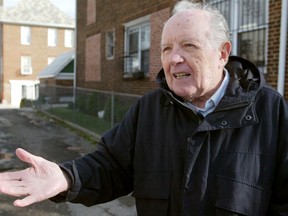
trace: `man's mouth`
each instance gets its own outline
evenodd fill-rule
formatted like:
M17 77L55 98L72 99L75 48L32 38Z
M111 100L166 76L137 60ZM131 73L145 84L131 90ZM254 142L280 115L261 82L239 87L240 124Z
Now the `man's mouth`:
M190 74L188 73L176 73L172 75L177 79L183 79L190 76Z

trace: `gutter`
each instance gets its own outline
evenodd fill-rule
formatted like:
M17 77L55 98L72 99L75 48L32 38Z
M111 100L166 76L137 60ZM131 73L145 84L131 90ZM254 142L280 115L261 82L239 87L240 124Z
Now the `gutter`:
M1 22L4 24L17 25L21 25L36 26L43 27L66 28L73 29L75 28L75 24L74 22L70 24L67 24L51 23L37 22L33 21L20 21L14 20L16 21L5 19L0 19L0 23Z
M281 19L280 36L279 55L278 71L278 75L277 88L278 92L282 95L284 95L285 81L286 54L287 44L287 23L288 15L287 17L288 5L288 1L286 0L282 0L281 15Z

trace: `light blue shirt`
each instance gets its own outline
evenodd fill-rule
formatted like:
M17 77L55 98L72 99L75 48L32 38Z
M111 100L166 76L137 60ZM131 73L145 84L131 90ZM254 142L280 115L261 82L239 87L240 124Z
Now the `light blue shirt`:
M188 107L194 110L198 113L205 117L206 116L210 113L213 112L216 107L219 103L221 99L224 95L230 79L228 71L224 68L225 76L222 82L222 83L218 89L211 97L211 98L206 101L205 106L204 108L200 108L195 106L189 102L186 102L186 105L188 105Z

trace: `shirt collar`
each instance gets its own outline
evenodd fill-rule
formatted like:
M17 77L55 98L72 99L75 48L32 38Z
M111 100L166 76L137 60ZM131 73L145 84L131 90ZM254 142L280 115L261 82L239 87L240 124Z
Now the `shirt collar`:
M211 97L211 98L206 101L205 106L204 108L200 108L195 106L189 102L186 102L186 106L187 105L198 113L204 116L204 117L210 113L213 112L216 107L217 106L224 95L230 79L228 71L224 68L224 71L225 75L223 80L220 86L217 90Z
M228 71L224 68L225 77L224 78L222 82L222 83L218 89L212 96L212 97L209 99L213 101L215 107L216 109L216 105L217 106L224 95L226 91L229 81L230 78L229 75Z

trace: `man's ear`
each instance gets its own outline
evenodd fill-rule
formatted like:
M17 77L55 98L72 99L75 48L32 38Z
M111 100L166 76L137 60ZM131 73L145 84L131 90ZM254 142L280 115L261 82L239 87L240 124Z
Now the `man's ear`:
M222 43L220 49L220 54L221 52L220 59L221 60L222 60L224 64L225 65L228 61L232 47L231 43L229 41L225 41L227 42Z

